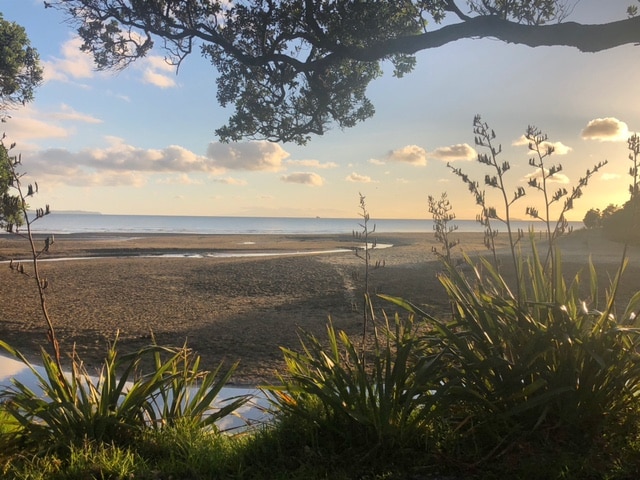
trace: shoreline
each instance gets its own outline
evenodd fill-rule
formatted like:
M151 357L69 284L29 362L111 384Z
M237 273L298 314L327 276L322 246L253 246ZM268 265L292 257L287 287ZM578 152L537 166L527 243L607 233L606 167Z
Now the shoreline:
M253 386L273 382L285 371L280 347L299 349L299 332L309 332L323 341L326 337L326 324L330 317L335 327L359 342L362 336L362 278L365 263L350 250L358 242L349 234L294 235L218 234L145 234L132 237L77 234L57 237L47 258L80 257L72 262L54 261L41 263L41 273L48 281L47 297L48 307L64 352L74 347L89 369L98 368L109 344L117 337L121 353L133 351L150 344L152 333L160 344L177 346L185 342L202 358L203 368L215 369L221 361L227 366L240 361L231 385ZM394 247L371 251L371 263L382 262L386 267L370 271L370 292L403 297L436 314L447 314L448 301L436 276L442 267L431 249L438 246L432 235L417 233L375 233L378 243L391 243ZM5 267L0 269L0 284L4 300L0 329L0 338L24 353L31 360L37 360L40 347L46 345L46 328L40 312L36 289L30 281ZM600 266L599 271L605 279L617 267L622 246L608 242L590 232L561 239L560 245L568 271L584 267L590 253ZM454 255L459 256L462 249L471 256L486 252L482 233L456 233L451 237L461 239ZM169 252L198 252L226 251L249 254L258 250L271 252L273 256L184 257L160 256ZM0 258L6 260L19 251L24 259L28 244L25 240L1 237ZM640 249L636 245L629 251L631 279L640 279ZM308 252L342 247L343 252L313 255ZM629 290L640 283L634 280L624 283ZM500 235L500 248L505 249L506 235ZM376 305L379 311L390 307L380 301Z

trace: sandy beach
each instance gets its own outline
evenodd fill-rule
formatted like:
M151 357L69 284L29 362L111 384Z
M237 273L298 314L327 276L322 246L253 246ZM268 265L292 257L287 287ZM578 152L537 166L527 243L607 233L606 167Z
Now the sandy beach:
M354 338L361 338L363 322L362 309L364 262L351 251L358 243L349 235L139 235L80 234L59 236L39 266L42 276L48 278L47 303L63 349L68 350L74 345L89 369L98 367L109 343L119 334L119 350L129 352L150 343L152 332L160 344L180 346L185 342L202 357L205 368L240 362L232 383L250 385L274 382L284 370L280 347L298 348L300 329L324 338L328 319ZM435 314L447 314L447 301L436 275L442 269L431 249L436 244L431 234L375 234L378 245L391 247L372 250L371 264L384 263L384 267L370 271L370 292L401 296ZM27 241L3 234L0 238L0 260L6 261L0 271L1 305L0 338L36 360L40 345L46 345L45 327L33 279L11 272L7 260L29 258ZM560 242L568 273L585 266L591 254L604 287L619 265L623 246L603 240L599 232L578 231ZM628 298L640 288L640 247L631 248L621 298ZM486 252L480 233L455 233L462 243L455 250L457 257L462 249L471 255ZM377 308L393 312L389 305L377 299ZM499 236L502 250L507 236Z

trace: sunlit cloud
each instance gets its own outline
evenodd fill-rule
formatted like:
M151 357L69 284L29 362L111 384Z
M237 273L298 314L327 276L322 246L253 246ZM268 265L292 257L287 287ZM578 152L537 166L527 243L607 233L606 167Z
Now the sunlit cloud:
M92 78L95 74L94 64L92 55L81 51L82 40L78 37L74 37L63 44L61 48L61 57L55 57L50 60L43 60L42 63L44 70L44 82L53 81L70 82L71 80L86 79Z
M176 66L167 62L164 57L158 56L152 56L145 58L141 64L141 68L143 69L143 82L161 88L171 88L177 86L175 79Z
M263 171L280 171L283 167L283 160L289 157L289 153L284 150L279 144L265 141L254 141L229 144L214 142L210 143L207 150L207 156L211 164L223 169L234 170Z
M603 173L600 178L604 181L608 181L615 180L622 178L622 175L615 173Z
M281 176L281 179L283 182L301 184L311 186L322 186L324 183L324 179L319 175L315 173L311 172L297 172Z
M75 133L75 130L64 126L65 122L70 123L101 124L102 120L91 115L80 112L65 104L61 104L59 110L51 111L41 111L29 106L16 110L3 126L5 132L11 141L17 142L22 149L24 143L35 139L54 138L65 138L70 136Z
M379 166L387 165L385 161L373 158L372 158L367 161L371 164Z
M409 163L418 166L425 166L427 163L427 153L425 149L416 145L408 145L399 149L391 151L387 154L387 159L393 161Z
M337 168L338 164L334 162L325 162L323 163L317 160L311 159L307 160L286 160L287 165L299 166L303 167L323 169Z
M607 141L626 141L629 135L629 132L627 124L613 117L609 117L605 118L598 118L590 121L582 132L582 138L592 140L597 140L602 142Z
M149 175L159 173L175 173L176 177L167 177L158 183L177 184L195 184L199 182L188 177L189 173L221 174L225 171L205 156L198 155L180 146L171 145L161 149L145 149L133 146L116 137L107 137L108 147L85 149L75 152L63 148L48 149L30 152L29 159L30 170L37 171L40 177L52 183L60 183L75 186L118 186L122 185L141 186L147 183Z
M353 172L352 173L348 175L345 179L346 181L356 183L372 183L373 181L371 177L365 175L361 175L357 173Z
M213 178L212 181L218 183L226 185L241 186L246 186L248 182L247 181L243 179L239 179L231 177L226 177L222 178Z
M157 183L163 185L199 185L203 184L203 180L195 179L191 178L187 173L183 173L176 175L167 177L157 180L156 184Z
M554 142L546 141L542 141L539 146L541 155L547 152L549 148L553 148L553 154L560 155L565 155L572 151L573 149L559 141ZM534 145L531 141L527 139L525 135L523 135L512 143L513 146L525 146Z
M67 121L72 121L93 124L97 124L102 123L102 120L93 116L87 114L81 113L77 111L68 105L62 104L59 112L54 112L51 116L56 119Z
M552 176L547 178L547 182L554 183L567 184L571 181L565 174L558 172ZM525 175L525 181L528 181L533 178L541 180L542 178L542 173L540 170L536 170L536 171L529 174ZM545 173L548 175L549 171L548 169L545 169Z
M57 183L62 183L70 186L83 187L113 187L126 186L139 188L147 185L147 176L139 172L121 171L93 172L86 172L77 167L71 174L63 176L54 176L50 174L44 177L48 181L52 180Z
M65 138L70 136L71 132L69 129L43 121L31 116L15 115L3 125L4 132L11 141L17 142L21 148L23 143L34 139L55 138Z
M396 178L396 183L405 184L411 183L410 182L410 181L404 178Z
M463 144L457 144L445 147L438 148L432 152L428 153L429 157L444 161L454 161L463 160L465 161L477 159L477 153L474 148L465 143Z

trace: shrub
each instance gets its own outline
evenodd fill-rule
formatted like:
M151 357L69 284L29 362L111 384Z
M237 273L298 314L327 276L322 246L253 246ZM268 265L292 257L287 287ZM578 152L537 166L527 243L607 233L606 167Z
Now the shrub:
M0 395L6 414L13 418L20 427L3 435L0 440L5 447L40 453L66 451L73 445L79 445L86 441L128 446L147 428L161 428L183 419L201 427L213 426L216 421L230 414L248 400L248 396L239 397L216 409L212 404L233 371L233 367L220 376L220 367L213 372L199 371L199 360L186 348L164 347L154 344L128 355L119 355L115 343L110 347L99 375L95 378L89 374L79 358L74 353L71 372L64 373L53 358L43 350L41 356L44 369L43 375L20 353L0 340L0 346L16 358L24 362L36 378L42 391L34 391L14 378L11 386L1 391ZM138 368L147 356L152 356L156 367L149 373L143 375ZM169 359L160 359L163 353Z

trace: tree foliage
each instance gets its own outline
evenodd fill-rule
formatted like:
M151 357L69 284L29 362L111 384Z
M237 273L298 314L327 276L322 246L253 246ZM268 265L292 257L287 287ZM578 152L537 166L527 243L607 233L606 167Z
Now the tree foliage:
M322 135L332 124L346 129L372 116L376 110L365 94L368 84L382 74L382 63L390 62L397 77L412 71L417 51L439 47L461 39L490 37L506 42L531 46L564 45L592 52L640 41L640 17L631 17L607 24L587 25L562 21L570 16L575 0L336 0L328 1L298 0L248 0L235 2L208 0L53 0L45 4L60 10L76 25L84 43L82 49L92 53L99 68L122 68L147 54L158 40L171 61L177 65L196 48L217 68L217 99L222 106L234 106L235 110L227 124L215 131L223 142L251 138L306 143L312 135Z
M7 110L33 100L35 88L42 82L43 71L39 63L39 57L37 51L31 47L29 39L23 27L13 22L6 21L0 12L0 117L5 118Z
M13 194L11 191L14 184L14 177L11 165L15 158L10 156L9 151L1 140L0 142L0 229L9 229L15 225L19 226L23 224L22 209L22 204L19 196Z

